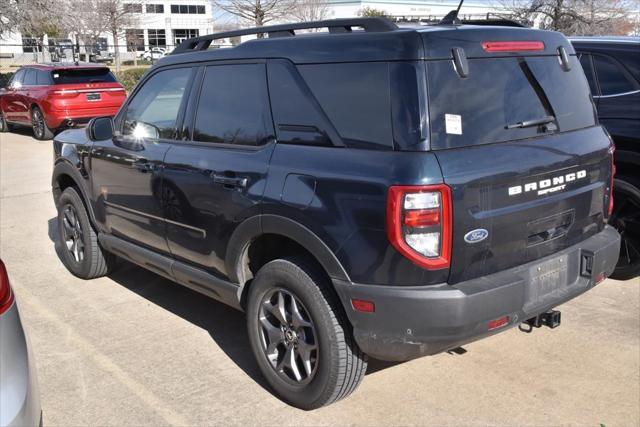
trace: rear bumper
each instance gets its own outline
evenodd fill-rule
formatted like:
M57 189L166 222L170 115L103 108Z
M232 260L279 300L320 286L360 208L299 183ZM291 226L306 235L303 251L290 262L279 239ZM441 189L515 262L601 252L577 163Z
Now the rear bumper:
M111 106L109 107L100 107L83 109L53 110L46 112L45 117L48 127L54 129L67 126L67 122L70 120L78 124L87 124L92 118L109 116L110 117L115 116L119 110L120 106Z
M41 425L41 412L40 399L34 361L29 350L28 344L21 323L17 305L14 301L11 308L0 317L0 426L36 426Z
M607 277L612 273L619 255L620 237L613 227L606 226L603 231L580 243L543 259L493 274L453 285L444 284L419 287L384 286L356 284L334 279L334 283L352 324L356 342L365 353L381 360L400 361L438 353L502 331L561 304L585 292L596 284L596 278L602 274ZM351 306L351 298L373 301L375 305L375 313L356 312ZM504 326L493 331L488 330L488 322L509 315L509 322ZM591 264L590 272L583 271L589 257Z

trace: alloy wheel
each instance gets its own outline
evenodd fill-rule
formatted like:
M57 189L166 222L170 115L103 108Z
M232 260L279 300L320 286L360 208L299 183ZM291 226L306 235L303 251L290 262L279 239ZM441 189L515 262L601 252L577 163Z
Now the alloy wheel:
M307 310L299 299L290 291L280 288L276 288L267 293L263 298L259 307L258 320L258 326L263 352L268 361L279 377L288 383L297 386L305 385L313 379L317 371L319 358L319 348L316 330Z
M32 116L32 120L33 130L36 136L36 137L41 138L44 134L45 126L44 119L40 111L37 108L33 110Z
M70 204L69 204L64 207L63 214L63 236L65 245L67 250L72 256L76 263L81 263L84 259L84 247L83 232L76 209Z

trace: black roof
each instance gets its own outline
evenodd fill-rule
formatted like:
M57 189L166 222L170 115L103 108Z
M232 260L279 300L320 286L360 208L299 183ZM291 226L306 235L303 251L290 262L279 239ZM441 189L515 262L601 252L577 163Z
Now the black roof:
M441 59L452 58L452 47L462 47L469 58L488 55L482 49L480 41L497 41L508 40L515 41L542 40L545 44L545 50L534 54L555 54L558 47L563 46L572 54L573 49L564 36L554 32L514 27L477 25L435 25L410 28L398 28L395 24L380 18L361 18L353 20L334 20L311 23L266 27L209 35L188 40L175 49L172 54L159 60L157 66L185 63L224 60L279 58L288 59L297 64L315 63L371 61L406 61L426 59ZM270 34L267 38L259 38L247 41L230 48L211 48L212 40L240 35L260 33ZM329 28L330 32L296 33L297 28L324 28Z

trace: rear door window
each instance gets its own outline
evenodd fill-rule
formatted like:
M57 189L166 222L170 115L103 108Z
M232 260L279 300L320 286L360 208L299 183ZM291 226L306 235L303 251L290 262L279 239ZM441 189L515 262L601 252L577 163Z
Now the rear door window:
M27 69L23 80L23 86L32 86L36 85L36 70L32 69Z
M258 146L266 143L273 137L273 127L269 107L266 78L265 64L238 64L236 65L224 65L207 67L197 109L193 137L194 141L252 146Z
M603 96L629 92L640 89L638 86L623 68L614 59L600 55L593 55L593 59L601 92Z
M460 77L449 61L431 61L427 63L429 108L432 143L432 148L439 149L494 143L541 136L546 133L570 131L596 125L587 81L575 56L570 56L571 71L563 71L557 57L533 57L511 57L469 60L469 75L465 78ZM553 121L544 125L518 126L528 122L549 119Z
M51 74L55 85L56 84L74 84L93 83L112 82L116 82L115 78L108 68L94 68L90 69L64 69L54 70Z

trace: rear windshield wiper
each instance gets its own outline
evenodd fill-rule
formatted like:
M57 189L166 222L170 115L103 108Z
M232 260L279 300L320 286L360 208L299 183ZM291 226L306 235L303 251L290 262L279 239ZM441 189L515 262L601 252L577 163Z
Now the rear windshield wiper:
M525 121L518 122L514 124L510 124L504 127L506 128L504 129L526 128L550 123L555 122L555 117L551 116L546 116L541 118Z

